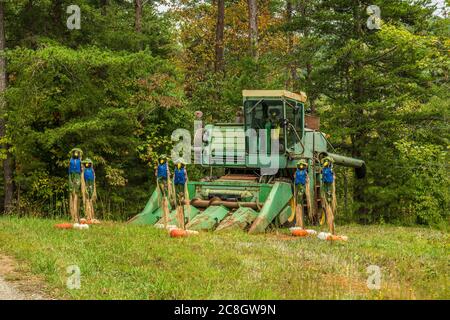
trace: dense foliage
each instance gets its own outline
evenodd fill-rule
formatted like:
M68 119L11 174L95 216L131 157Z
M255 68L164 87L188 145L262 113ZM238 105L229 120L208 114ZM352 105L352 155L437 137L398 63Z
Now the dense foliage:
M248 0L224 1L223 45L224 55L223 67L218 71L214 44L217 39L218 1L171 0L145 2L141 18L142 28L137 28L134 1L52 0L34 1L22 0L5 3L8 87L5 93L7 132L2 143L7 143L14 163L15 207L19 212L43 215L65 214L67 210L66 176L68 153L72 147L79 146L95 161L99 188L99 212L104 216L124 218L138 212L148 196L152 180L152 162L158 154L169 152L171 130L180 127L192 128L193 110L203 110L206 121L229 121L241 104L241 89L285 89L307 92L309 111L321 115L322 129L327 133L338 152L364 159L368 166L368 177L357 183L348 169L338 169L339 219L370 223L383 221L413 224L445 225L449 223L448 128L449 96L448 84L449 58L449 21L442 14L436 15L430 1L373 0L369 3L380 6L382 22L381 30L370 30L366 27L368 2L359 0L258 0L258 43L256 53L249 40ZM68 30L66 26L66 6L78 4L82 11L81 30ZM162 3L169 10L160 13Z
M68 157L72 147L77 146L86 151L83 157L89 157L95 162L100 190L104 190L109 197L105 200L100 192L100 206L110 201L128 206L130 189L124 190L130 184L147 186L148 177L146 163L152 158L142 146L155 143L159 138L152 135L156 129L160 136L170 135L172 130L181 125L182 118L179 109L181 105L180 94L177 90L176 74L166 61L151 56L149 52L143 51L135 53L115 53L94 48L75 50L51 45L38 50L20 49L9 52L10 87L7 93L9 116L9 134L16 163L16 182L28 197L28 201L43 200L44 210L50 210L48 201L55 195L56 209L64 210L60 197L64 197ZM33 203L25 202L20 204L25 211Z

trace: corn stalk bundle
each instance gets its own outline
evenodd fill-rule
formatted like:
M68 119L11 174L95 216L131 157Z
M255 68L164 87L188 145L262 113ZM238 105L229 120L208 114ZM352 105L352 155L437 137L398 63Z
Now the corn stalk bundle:
M86 204L87 198L87 194L86 185L84 177L84 169L81 174L81 188L82 200L85 213L87 219L88 218L87 209L86 211L87 206Z
M306 182L305 191L306 195L306 199L308 211L308 216L311 224L313 221L313 208L311 198L310 184L309 179Z
M93 192L92 197L88 197L88 190L87 190L85 181L84 176L84 170L81 175L81 188L82 196L84 211L85 216L88 221L92 221L95 217L94 208L94 204L97 198L96 185L95 176L94 179L94 188Z
M331 203L333 213L336 214L337 205L336 188L336 182L335 184L336 179L333 179L332 188L332 205Z
M334 226L334 214L330 205L327 201L325 204L325 209L327 221L331 235L335 233Z
M297 202L296 189L297 188L294 182L294 190L293 197L291 199L291 214L288 219L288 222L292 222L294 219L296 215Z
M164 227L166 230L168 225L169 213L168 200L166 196L164 196L162 200L163 215L163 219Z
M188 187L188 179L186 179L185 188L184 186L185 199L185 203L187 210L187 218L188 224L190 221L191 214L190 201L190 197Z
M303 215L303 205L301 204L297 204L296 207L296 226L303 228L304 228Z
M176 203L176 202L174 186L172 183L170 176L170 174L168 162L167 163L167 185L168 199L174 206Z
M184 212L182 204L181 206L177 206L176 211L176 215L178 223L179 228L184 229L185 229L184 216Z
M326 198L326 196L324 192L323 194L322 192L321 197L322 206L325 212L326 218L327 223L331 234L334 234L334 214L332 209L332 205L330 204Z
M78 193L77 195L76 191L72 191L70 197L70 212L72 220L72 221L77 222L79 222L79 213L78 215L79 210L79 206Z

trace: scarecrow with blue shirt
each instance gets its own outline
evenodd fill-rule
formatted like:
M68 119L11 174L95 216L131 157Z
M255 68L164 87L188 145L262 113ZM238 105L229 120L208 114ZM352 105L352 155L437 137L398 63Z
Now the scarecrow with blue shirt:
M322 181L323 191L327 201L330 202L332 201L334 176L333 167L333 160L329 157L325 157L322 161Z
M186 185L188 177L187 176L186 165L182 160L178 160L176 164L174 171L174 177L173 181L175 188L176 201L177 209L177 218L179 225L179 227L184 229L185 217L184 211L185 195Z
M307 189L307 183L309 183L308 174L308 163L304 160L300 160L297 164L297 168L294 175L294 185L295 207L296 225L303 228L304 227L303 218L303 213L304 199L305 193L308 198Z
M79 198L81 190L81 185L82 163L82 150L78 148L71 149L71 157L69 161L68 175L69 181L69 190L70 194L69 203L70 212L72 220L77 223L79 222Z
M87 220L92 222L95 218L94 213L94 203L97 197L96 193L95 176L95 172L93 166L93 161L88 158L83 162L82 183L83 199L84 209Z
M181 161L179 161L176 166L175 170L174 171L174 183L177 202L177 205L183 205L184 197L185 185L187 181L187 172L185 167L185 163Z
M336 209L335 181L335 175L333 169L333 159L329 157L326 157L321 160L322 166L321 172L322 176L322 188L321 186L322 194L322 205L324 209L326 216L327 221L331 233L334 234L334 212ZM323 221L323 217L321 220Z
M160 203L163 210L163 214L164 226L166 229L168 225L167 225L169 217L169 200L168 200L171 196L170 173L167 158L165 155L161 155L158 160L158 163L155 169L155 174L157 183L157 187L160 192Z
M161 193L162 197L166 197L168 194L168 184L169 170L168 163L166 158L163 154L159 159L155 171L155 175L157 179L157 184Z

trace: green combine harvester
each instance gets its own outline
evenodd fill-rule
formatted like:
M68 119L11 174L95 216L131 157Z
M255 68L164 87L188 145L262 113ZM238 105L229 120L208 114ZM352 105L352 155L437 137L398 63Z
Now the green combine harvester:
M330 145L323 133L319 131L319 119L313 115L305 115L306 94L302 93L298 94L283 90L243 90L243 116L234 123L207 124L197 131L196 135L201 137L200 160L201 165L211 169L220 167L224 174L219 177L208 176L197 182L188 181L188 189L191 201L189 207L185 206L185 211L190 213L186 227L191 230L220 231L238 228L253 233L261 233L271 226L289 226L288 219L292 212L293 184L293 175L298 161L304 159L309 165L310 197L313 201L312 212L308 212L307 206L304 207L305 216L309 216L312 224L317 224L322 213L321 195L320 162L323 157L329 157L333 159L334 164L355 168L357 178L364 178L366 169L364 161L332 153L328 149ZM129 223L154 225L161 222L163 211L159 204L159 191L155 190L142 212L131 219ZM168 224L176 224L176 212L172 206Z

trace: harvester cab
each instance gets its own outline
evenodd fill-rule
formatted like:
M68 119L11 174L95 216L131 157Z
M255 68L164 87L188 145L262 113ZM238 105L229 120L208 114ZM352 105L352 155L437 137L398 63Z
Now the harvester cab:
M208 168L221 168L224 173L218 177L208 176L200 181L189 181L187 189L191 200L186 202L186 228L193 230L214 230L218 231L237 228L253 233L264 232L268 227L286 225L293 209L292 205L293 191L292 178L298 162L302 160L308 164L309 190L313 205L304 209L311 223L317 223L322 209L320 193L321 182L320 175L320 160L325 157L333 159L334 164L355 168L358 178L362 178L365 173L364 161L331 153L328 149L329 143L323 133L319 131L319 121L315 116L305 115L306 94L302 93L298 94L283 90L243 90L243 112L244 122L232 123L206 124L202 129L201 166ZM138 224L155 224L160 222L163 211L159 204L159 196L156 189L143 211L129 221ZM177 224L175 207L172 210L169 224Z

